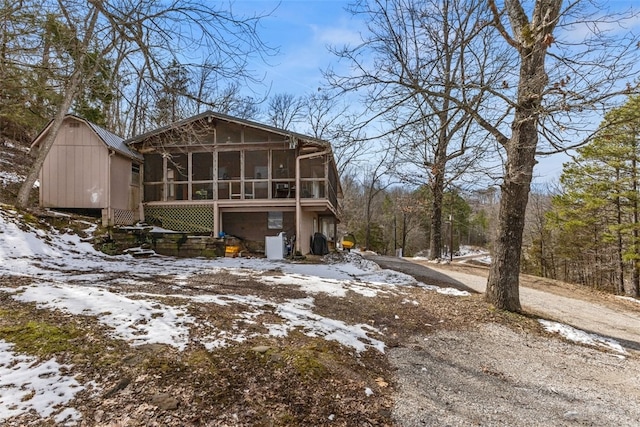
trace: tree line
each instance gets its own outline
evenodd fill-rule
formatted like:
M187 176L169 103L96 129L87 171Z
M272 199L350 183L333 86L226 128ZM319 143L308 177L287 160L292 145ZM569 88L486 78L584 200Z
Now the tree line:
M4 2L0 6L0 124L3 134L25 139L51 121L51 129L15 202L24 208L40 168L66 113L74 112L121 135L133 135L209 109L246 118L263 118L277 127L300 130L333 143L345 188L353 184L359 198L352 211L346 199L342 210L367 246L390 250L389 230L393 229L393 249L405 248L412 230L421 229L430 258L441 257L455 230L482 220L453 210L467 190L499 186L492 244L492 260L486 298L498 308L519 311L518 276L522 267L539 264L542 274L556 274L564 264L567 271L580 271L570 264L571 251L549 252L547 244L564 233L576 237L569 227L580 225L569 219L586 196L557 195L553 202L567 204L541 225L539 259L523 249L533 169L539 157L607 138L603 130L614 126L610 123L594 131L593 116L619 107L621 98L637 93L638 34L626 28L638 14L633 9L618 12L596 7L589 1L536 0L530 3L517 0L358 0L348 4L349 11L365 25L359 45L330 47L345 69L327 68L321 91L300 97L286 94L247 96L246 86L260 82L247 65L256 60L267 62L276 51L260 40L259 23L270 11L242 17L233 13L233 4L218 5L192 0L122 2L61 0ZM582 236L592 258L615 269L581 273L590 280L609 274L622 284L628 274L636 283L636 200L622 183L636 182L629 177L631 166L609 166L619 186L601 190L614 202L590 225L592 233ZM579 167L577 175L563 183L568 188L579 183L579 174L599 174ZM594 241L615 241L606 249ZM550 223L558 224L553 234L547 227ZM594 208L589 202L580 209ZM263 113L258 106L267 103Z

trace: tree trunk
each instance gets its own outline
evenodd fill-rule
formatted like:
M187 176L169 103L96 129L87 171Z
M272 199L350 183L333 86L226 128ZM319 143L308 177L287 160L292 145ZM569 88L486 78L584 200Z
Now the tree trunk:
M638 259L640 256L640 239L638 227L640 226L640 216L638 200L638 186L636 172L637 174L636 149L634 146L634 156L632 160L632 172L633 198L633 241L634 255L632 263L633 269L632 271L631 296L638 297L640 293L640 260Z
M434 260L441 257L442 247L442 212L443 190L444 183L442 177L436 174L431 187L433 199L430 220L431 229L429 251L429 259Z
M551 35L556 24L560 10L561 0L535 1L532 23L528 20L520 1L509 0L505 4L515 38L509 40L518 49L520 64L517 99L515 104L511 138L505 144L507 158L502 193L498 223L498 234L486 289L486 299L499 309L517 312L521 311L519 296L519 283L520 261L526 209L535 160L538 137L538 117L541 110L541 101L548 79L544 66L547 50L553 39Z
M519 296L519 279L522 243L525 220L525 215L535 159L535 154L538 138L536 123L536 108L539 104L527 89L534 84L525 84L520 87L518 98L529 97L519 102L512 127L512 136L508 143L506 168L502 190L498 223L498 234L487 284L486 297L496 308L517 312L521 311ZM541 64L534 64L533 55L523 60L521 75L521 82L526 82L526 78L544 80L540 73L545 74Z

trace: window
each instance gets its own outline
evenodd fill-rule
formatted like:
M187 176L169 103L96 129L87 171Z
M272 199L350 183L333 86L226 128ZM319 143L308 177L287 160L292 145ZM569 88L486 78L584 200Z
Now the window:
M229 143L238 143L242 142L242 130L240 125L232 123L226 123L226 124L218 126L216 130L216 136L218 144Z
M325 160L324 156L317 157L306 159L302 159L300 163L300 170L301 178L324 178L325 174Z
M283 227L283 212L279 212L275 211L276 212L268 212L268 229L282 229Z
M160 154L148 154L144 156L144 179L145 183L156 182L163 182L163 156Z
M188 154L171 154L167 159L167 181L188 181L189 176L188 159Z
M131 183L134 185L139 185L140 177L140 165L135 163L132 163L131 168Z

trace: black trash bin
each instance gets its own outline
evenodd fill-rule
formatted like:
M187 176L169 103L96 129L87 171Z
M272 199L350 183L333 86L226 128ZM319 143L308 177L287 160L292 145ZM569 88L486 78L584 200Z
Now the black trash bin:
M327 239L322 233L317 232L313 235L311 249L312 254L317 255L325 255L329 253Z

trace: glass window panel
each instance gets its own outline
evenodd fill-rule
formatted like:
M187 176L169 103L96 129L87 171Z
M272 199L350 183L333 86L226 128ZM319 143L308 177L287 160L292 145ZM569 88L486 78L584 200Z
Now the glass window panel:
M254 187L254 183L252 182L245 182L244 187L244 198L247 199L253 199L255 198Z
M258 129L248 128L244 128L244 142L268 142L270 139L270 133Z
M268 229L282 229L283 227L283 212L268 212Z
M213 184L209 183L200 183L198 184L192 184L192 198L195 200L213 200Z
M218 199L230 199L229 183L227 182L219 182L218 185Z
M273 198L291 198L295 197L295 184L294 180L289 182L274 182L272 190Z
M325 186L323 181L306 181L301 183L301 193L300 198L325 198Z
M184 184L168 183L167 186L167 200L188 200L188 184Z
M131 168L131 183L134 185L139 185L140 175L140 165L135 163L132 163Z
M221 123L216 130L216 135L218 144L227 143L241 143L241 126L233 123Z
M163 184L144 184L144 202L162 201Z
M255 182L254 185L254 198L259 199L267 199L268 197L268 182Z
M167 160L167 181L188 181L188 154L178 154L172 154Z

